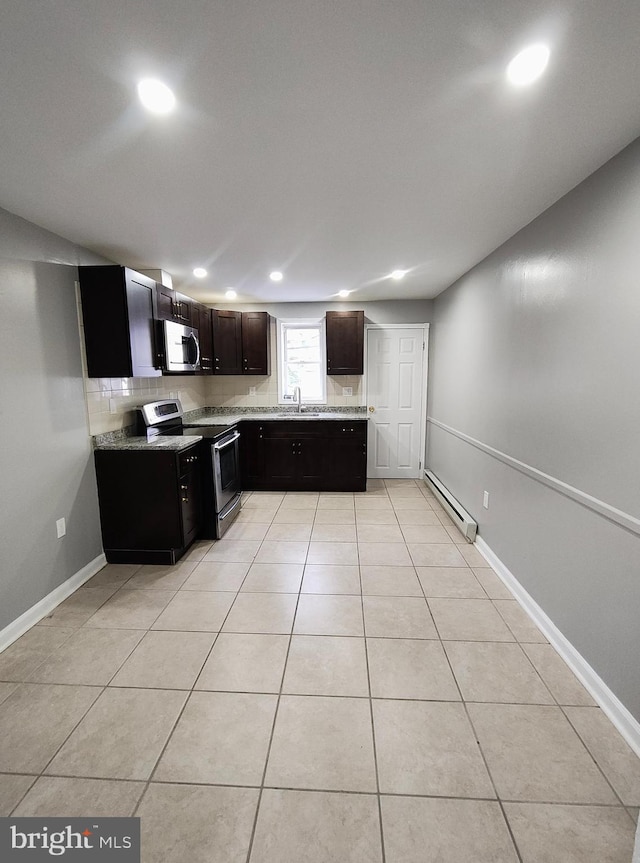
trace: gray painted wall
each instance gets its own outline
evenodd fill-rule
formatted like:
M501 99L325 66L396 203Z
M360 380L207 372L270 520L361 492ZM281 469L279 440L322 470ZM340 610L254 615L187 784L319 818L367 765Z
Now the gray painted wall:
M515 236L436 299L431 337L429 413L433 418L562 481L638 520L640 513L640 138ZM479 533L627 708L640 720L640 535L590 510L586 496L579 503L508 466L469 443L430 423L426 462L479 522ZM490 491L490 510L481 508L484 489Z
M7 212L0 209L0 417L2 465L2 493L0 497L0 626L1 630L102 552L96 488L85 406L75 292L78 264L102 263L106 261ZM55 521L65 516L68 534L59 541L56 536Z

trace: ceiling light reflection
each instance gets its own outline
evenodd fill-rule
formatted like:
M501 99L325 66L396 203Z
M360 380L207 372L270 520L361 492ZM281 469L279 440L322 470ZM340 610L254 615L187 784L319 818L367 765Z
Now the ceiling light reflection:
M153 113L162 114L168 113L174 108L176 101L174 94L168 86L156 79L151 79L147 78L140 81L137 88L138 94L143 106Z
M540 77L547 66L550 54L549 48L543 44L534 44L524 49L515 56L508 65L506 71L507 77L511 84L518 86L523 86L532 83Z

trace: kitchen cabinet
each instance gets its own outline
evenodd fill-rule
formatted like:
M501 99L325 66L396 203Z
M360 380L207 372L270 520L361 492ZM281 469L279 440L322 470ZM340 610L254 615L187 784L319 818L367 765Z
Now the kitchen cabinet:
M247 374L256 375L267 375L271 374L270 359L270 315L265 312L243 312L228 310L213 310L212 315L213 326L214 374L235 375Z
M242 370L244 374L255 375L271 375L270 328L270 315L266 312L255 311L253 312L242 312Z
M213 373L217 375L242 375L242 313L237 311L213 309L212 314L213 344L214 361L213 366Z
M179 452L167 450L95 450L95 460L103 544L107 561L113 563L132 563L173 564L182 556L198 534L202 525L202 494L201 457L198 441L190 447Z
M88 376L92 378L99 377L155 377L161 375L156 346L156 334L154 320L156 282L148 277L128 268L115 265L79 267L79 279Z
M366 466L367 420L359 420L347 422L330 420L268 420L259 422L247 420L240 423L241 443L242 486L244 490L302 491L307 490L340 491L366 491Z
M186 326L195 326L192 322L193 318L192 311L194 300L163 285L157 283L156 294L156 315L158 320L168 320L180 323Z
M211 310L203 305L195 302L192 305L192 315L193 325L198 331L201 359L201 369L200 374L213 374L213 346L212 327Z
M327 375L362 375L364 370L363 360L364 352L364 311L326 311L326 339Z
M327 442L328 458L325 465L325 490L338 491L366 491L367 443L367 436L368 424L366 420L357 420L341 422L332 421L327 424Z
M260 490L264 489L266 481L264 453L264 432L265 424L255 421L242 421L239 426L240 434L240 454L241 488L245 490Z
M267 488L298 490L315 490L322 484L325 471L326 451L322 424L309 421L280 421L267 423L265 427L264 443L265 480Z

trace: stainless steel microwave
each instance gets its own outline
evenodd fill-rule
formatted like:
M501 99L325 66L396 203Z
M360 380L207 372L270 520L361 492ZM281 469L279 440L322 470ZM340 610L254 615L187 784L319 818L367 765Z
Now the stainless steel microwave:
M200 370L200 349L197 330L172 321L163 321L163 334L165 358L165 367L167 372L190 372Z

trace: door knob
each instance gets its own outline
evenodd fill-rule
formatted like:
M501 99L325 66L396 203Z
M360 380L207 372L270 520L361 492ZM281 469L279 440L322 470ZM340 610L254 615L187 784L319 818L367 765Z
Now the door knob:
M370 413L376 412L375 411L375 407L370 405L368 409Z

